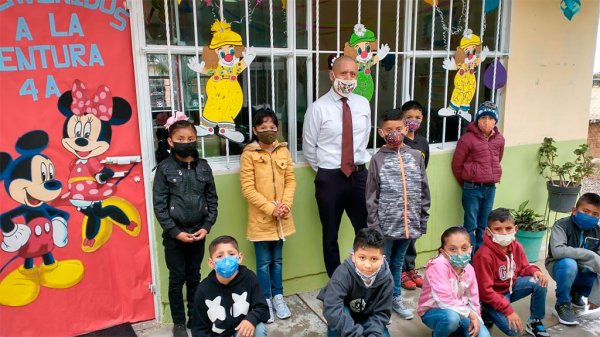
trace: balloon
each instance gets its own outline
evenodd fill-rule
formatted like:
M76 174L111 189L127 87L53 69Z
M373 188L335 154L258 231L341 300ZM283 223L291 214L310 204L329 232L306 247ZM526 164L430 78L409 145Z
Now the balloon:
M580 10L581 5L581 1L579 0L562 0L560 6L561 10L562 10L565 17L569 20L571 20L574 15Z
M497 8L499 4L499 0L484 0L485 2L484 10L486 14L492 11Z
M484 84L487 88L492 89L500 89L506 85L507 77L507 72L502 64L499 59L496 59L494 63L488 66L484 74ZM494 83L494 71L496 72L495 79L495 86Z
M430 5L434 6L434 7L438 5L438 0L424 0L424 2L428 3Z

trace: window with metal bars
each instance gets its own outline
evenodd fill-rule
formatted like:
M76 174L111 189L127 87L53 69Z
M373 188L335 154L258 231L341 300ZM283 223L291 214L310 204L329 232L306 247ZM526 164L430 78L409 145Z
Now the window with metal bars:
M350 39L355 23L361 23L375 33L378 45L385 43L390 47L389 55L370 70L374 81L374 92L371 102L373 130L369 147L375 149L383 144L376 131L377 119L383 111L400 106L409 99L418 100L424 107L424 120L419 131L436 148L450 147L465 129L467 122L459 117L439 117L438 110L448 106L453 89L455 72L442 68L444 60L453 56L466 28L471 29L489 49L488 57L476 70L477 85L469 113L474 114L477 105L485 100L492 100L502 105L502 89L484 86L484 73L497 59L505 65L508 57L507 43L510 2L499 0L256 0L243 1L223 0L143 0L143 36L147 78L154 128L161 127L156 121L160 113L168 115L175 111L184 111L194 123L199 123L206 96L207 77L196 73L187 67L188 60L196 54L202 59L202 46L209 45L212 36L210 28L215 19L222 18L231 24L232 30L240 34L246 47L254 46L257 56L251 66L237 77L244 94L243 107L235 119L236 129L244 135L247 143L252 137L251 115L256 109L266 105L272 108L280 118L280 139L288 141L295 162L302 161L301 142L303 118L308 105L330 89L328 62L343 52L344 43ZM235 167L244 144L233 143L215 134L198 140L200 154L218 164L223 162L225 168Z

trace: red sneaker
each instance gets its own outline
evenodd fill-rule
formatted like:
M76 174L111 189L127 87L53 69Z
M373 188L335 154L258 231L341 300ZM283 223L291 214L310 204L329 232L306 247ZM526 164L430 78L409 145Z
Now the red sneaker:
M422 288L424 281L422 277L420 276L416 270L412 270L408 271L408 273L409 276L417 287Z
M406 289L409 290L415 290L417 287L416 283L413 280L410 275L406 272L402 272L401 282L401 286Z

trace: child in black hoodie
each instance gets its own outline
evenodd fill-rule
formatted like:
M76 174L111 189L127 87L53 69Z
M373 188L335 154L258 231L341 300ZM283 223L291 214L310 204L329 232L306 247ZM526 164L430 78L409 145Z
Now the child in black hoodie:
M198 286L195 298L192 322L192 337L203 337L207 336L214 337L229 336L246 337L263 337L267 335L264 323L269 319L269 310L255 274L244 266L238 264L242 262L243 256L239 251L237 240L230 236L220 236L213 240L209 246L210 257L208 261L209 267L213 270Z
M385 240L383 234L372 228L366 228L359 231L354 240L352 255L345 260L335 271L326 287L319 292L318 299L323 300L323 313L328 325L328 337L337 336L357 336L389 337L390 335L386 327L390 320L392 303L393 281L390 271L383 255Z

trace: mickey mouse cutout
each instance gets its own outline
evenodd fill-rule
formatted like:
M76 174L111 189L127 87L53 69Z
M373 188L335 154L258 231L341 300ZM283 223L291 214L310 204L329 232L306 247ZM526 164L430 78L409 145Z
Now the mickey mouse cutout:
M370 68L386 57L390 50L388 45L384 44L377 50L377 40L374 33L370 30L366 29L364 25L357 23L354 27L354 31L351 36L350 41L345 43L344 48L344 55L348 56L355 59L359 69L357 76L357 86L353 93L363 96L370 101L373 95L374 89L374 84ZM376 49L377 51L375 57L373 54Z
M55 247L65 247L68 241L67 222L69 214L48 204L59 196L62 184L55 177L55 169L52 160L41 152L48 146L48 136L45 131L37 130L26 133L17 140L15 147L20 156L13 159L7 152L0 152L0 180L4 180L5 189L9 196L21 205L0 215L0 221L3 237L0 247L4 252L16 253L16 257L24 258L24 265L10 272L0 283L0 304L8 306L24 306L32 302L38 297L41 285L48 288L69 288L79 283L83 276L84 268L82 262L76 259L56 261L52 253ZM34 258L43 258L43 264L36 266Z
M82 236L82 251L93 252L105 244L112 234L112 224L116 225L133 237L139 236L140 229L140 216L136 208L128 201L115 195L117 185L120 180L114 181L116 175L114 171L103 164L99 157L110 149L112 138L112 126L125 124L131 118L131 107L127 101L119 97L114 97L107 86L100 86L92 97L83 82L75 80L71 90L62 94L58 102L58 109L67 118L64 123L62 145L69 152L75 156L69 167L68 192L61 198L69 198L70 203L84 214ZM122 179L127 175L123 174Z
M469 115L470 104L475 94L477 83L476 84L475 70L486 58L489 51L488 47L481 48L481 41L480 37L472 33L471 29L466 29L460 42L460 46L456 50L455 57L444 60L443 65L444 69L451 70L457 70L454 80L454 88L448 108L443 108L438 111L439 116L446 117L458 115L469 122L472 120L470 113Z
M244 140L244 135L236 130L234 120L240 112L243 102L243 93L237 76L252 63L256 56L252 46L246 52L239 34L231 30L231 25L224 21L216 20L211 27L213 37L209 46L203 48L202 55L203 61L199 64L197 56L188 61L188 67L198 73L210 76L206 86L207 101L201 115L201 125L197 126L198 136L214 135L215 127L219 127L218 135L241 144Z

